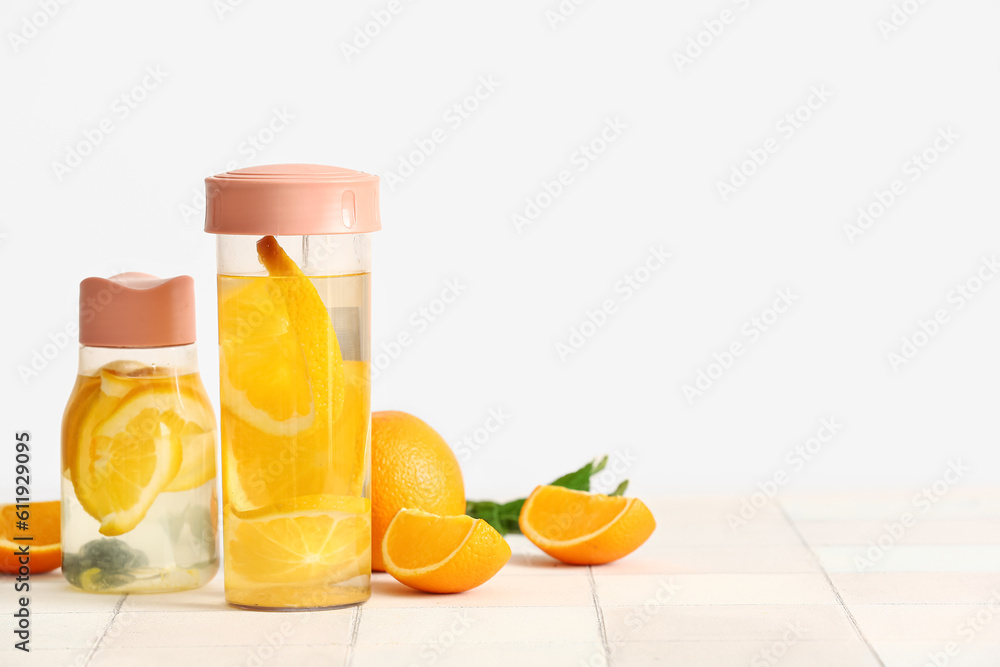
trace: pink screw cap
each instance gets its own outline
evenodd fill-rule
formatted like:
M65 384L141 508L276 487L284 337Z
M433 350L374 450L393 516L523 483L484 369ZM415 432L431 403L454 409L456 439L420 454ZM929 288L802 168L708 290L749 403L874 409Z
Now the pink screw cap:
M82 345L100 347L160 347L190 344L196 341L194 290L194 279L187 275L164 279L148 274L131 272L117 275L109 279L94 277L83 280L80 285L80 313L79 338Z
M381 228L379 206L379 177L364 172L331 166L308 164L279 164L250 167L231 171L206 178L206 232L218 234L249 235L296 235L354 234L374 232Z

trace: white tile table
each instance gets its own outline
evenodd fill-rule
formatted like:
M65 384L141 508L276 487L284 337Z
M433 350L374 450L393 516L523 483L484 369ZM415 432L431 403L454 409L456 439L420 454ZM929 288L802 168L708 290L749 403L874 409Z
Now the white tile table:
M259 613L229 608L223 601L222 574L201 590L162 595L96 596L73 592L57 572L32 578L31 654L13 650L14 581L0 578L0 666L98 667L107 665L234 666L498 665L566 667L647 665L785 667L995 667L1000 666L1000 490L954 489L929 510L916 509L907 493L785 495L767 502L745 525L732 529L729 514L738 512L742 498L668 497L650 501L659 529L643 548L619 562L594 568L566 566L551 560L518 535L509 538L514 554L508 566L483 587L457 596L418 594L381 573L374 577L372 600L358 608L325 612ZM905 511L915 516L902 533L894 526Z

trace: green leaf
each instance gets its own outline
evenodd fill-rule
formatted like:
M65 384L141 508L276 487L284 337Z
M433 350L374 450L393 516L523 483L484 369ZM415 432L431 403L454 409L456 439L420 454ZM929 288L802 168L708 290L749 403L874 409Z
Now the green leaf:
M496 503L491 501L467 501L466 514L475 518L480 518L484 520L500 533L504 535L503 524L500 519L499 510L500 506Z
M590 491L590 480L593 475L603 470L606 465L607 460L606 456L599 461L592 461L575 471L558 478L550 483L553 485L580 491Z
M500 516L505 532L501 534L512 533L521 533L518 521L522 507L526 499L517 499L504 504L500 508Z

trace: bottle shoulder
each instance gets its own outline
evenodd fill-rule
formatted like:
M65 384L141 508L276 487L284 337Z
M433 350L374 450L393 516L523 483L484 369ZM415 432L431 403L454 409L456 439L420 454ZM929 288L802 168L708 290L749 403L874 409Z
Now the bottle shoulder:
M78 375L85 377L97 377L104 371L124 377L145 377L154 378L198 374L198 364L196 344L154 348L110 348L81 346L79 356Z

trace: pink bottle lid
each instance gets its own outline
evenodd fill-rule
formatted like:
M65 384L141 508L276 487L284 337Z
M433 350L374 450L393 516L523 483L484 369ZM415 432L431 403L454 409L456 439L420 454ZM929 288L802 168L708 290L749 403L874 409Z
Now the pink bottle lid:
M309 164L281 164L251 167L227 172L206 178L206 232L218 234L249 235L313 235L369 233L381 229L379 206L379 178L373 174L343 168Z
M82 345L100 347L160 347L190 344L196 341L194 290L194 279L187 275L164 279L144 273L121 273L109 279L94 277L83 280L80 285L80 313L79 338Z

